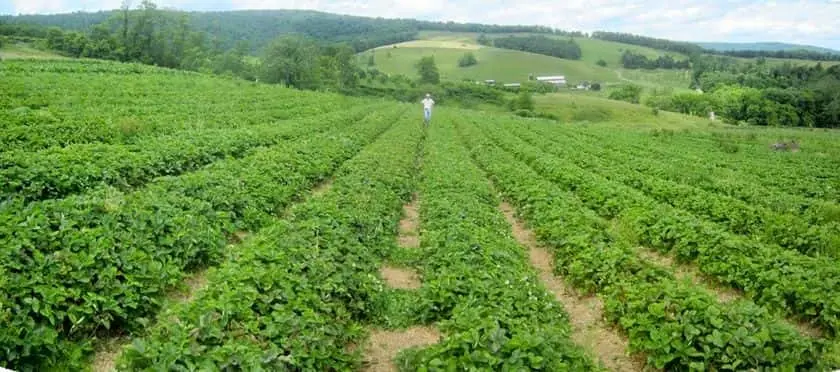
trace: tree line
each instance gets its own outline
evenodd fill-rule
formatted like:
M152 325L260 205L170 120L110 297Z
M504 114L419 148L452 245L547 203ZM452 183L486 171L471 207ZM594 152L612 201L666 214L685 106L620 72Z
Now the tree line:
M622 33L601 31L597 31L592 33L591 37L604 40L648 47L656 49L681 53L688 55L701 54L705 54L749 58L757 58L762 57L766 58L797 59L820 61L840 61L840 53L830 53L800 49L796 50L769 51L749 50L738 50L722 51L703 48L699 45L687 42L674 41L631 34L627 33Z
M254 10L202 12L166 11L185 17L194 30L203 32L214 38L225 48L233 48L238 41L247 40L253 52L259 51L280 34L296 34L327 42L345 42L358 52L384 45L416 39L418 31L436 31L492 33L525 33L576 36L585 35L577 31L565 31L543 26L511 25L492 25L472 23L440 22L405 19L389 19L342 15L306 10ZM94 27L120 14L122 9L89 13L81 12L51 15L0 16L0 23L15 24L29 24L58 27L67 30L88 32Z
M728 122L767 126L834 127L840 127L840 64L825 69L822 65L806 66L789 64L770 66L762 61L748 64L730 62L724 57L706 56L695 61L695 86L704 90L703 94L689 92L676 94L655 92L646 104L655 108L695 115L706 116L711 110Z
M582 56L582 52L580 46L572 39L565 40L547 37L542 35L534 35L532 36L505 36L492 39L492 45L499 48L523 51L566 59L579 60ZM480 42L487 43L487 41L481 41ZM485 37L484 40L489 40Z
M840 61L840 53L830 53L801 49L797 49L795 50L761 51L753 50L714 51L713 54L753 59L754 58L768 58L791 59L797 59L819 61Z
M691 65L689 59L681 60L676 60L671 56L667 55L658 57L655 59L651 59L644 55L627 50L625 50L621 60L624 68L633 69L655 69L659 68L664 69L690 69Z

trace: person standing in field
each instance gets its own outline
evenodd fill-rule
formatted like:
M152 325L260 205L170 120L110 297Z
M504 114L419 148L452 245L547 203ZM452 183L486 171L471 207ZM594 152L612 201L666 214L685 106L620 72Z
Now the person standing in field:
M431 114L432 108L435 103L430 94L428 92L422 102L424 110L424 122L427 126L429 123L431 118Z

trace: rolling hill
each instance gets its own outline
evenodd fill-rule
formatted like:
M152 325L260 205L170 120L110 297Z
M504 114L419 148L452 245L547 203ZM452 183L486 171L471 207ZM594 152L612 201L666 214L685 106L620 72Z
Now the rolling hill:
M687 58L679 54L660 51L649 48L584 37L574 38L583 51L581 60L562 59L533 53L489 47L477 44L477 33L437 32L419 32L420 39L381 47L361 54L360 63L366 63L368 54L373 52L377 69L383 72L411 76L416 75L415 64L422 56L434 56L443 80L474 80L481 81L491 79L501 83L526 81L529 75L565 75L570 82L595 81L610 85L629 81L648 87L669 87L677 89L687 89L690 75L684 70L629 70L621 67L621 55L626 49L653 58L667 54L679 58ZM469 51L480 61L477 65L464 68L458 66L458 59ZM602 68L595 63L603 59L608 65Z
M706 49L718 51L750 50L761 51L782 51L805 50L824 53L840 54L840 51L832 49L808 45L773 42L760 42L746 43L724 42L694 42L697 44Z

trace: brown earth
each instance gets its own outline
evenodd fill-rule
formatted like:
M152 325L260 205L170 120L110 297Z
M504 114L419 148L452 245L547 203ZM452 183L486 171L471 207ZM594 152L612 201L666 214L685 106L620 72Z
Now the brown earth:
M544 248L539 245L532 231L515 217L514 208L504 201L499 207L510 224L515 238L520 244L528 249L531 265L537 269L541 282L554 294L556 299L561 303L569 315L573 331L571 337L573 341L590 351L609 369L615 371L642 371L645 364L643 356L639 355L631 356L627 355L628 345L627 339L603 321L603 302L595 296L582 297L576 294L562 279L553 274L553 255Z
M401 351L408 348L432 345L436 343L440 340L441 335L435 328L429 327L413 327L408 329L399 331L377 330L372 331L365 350L365 367L362 369L367 372L390 372L397 371L397 367L393 362L394 357Z

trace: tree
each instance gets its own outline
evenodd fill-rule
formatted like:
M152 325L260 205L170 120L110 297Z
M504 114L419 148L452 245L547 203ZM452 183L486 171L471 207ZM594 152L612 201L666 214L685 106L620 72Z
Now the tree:
M514 106L515 110L533 110L535 106L534 100L530 91L526 90L522 90L516 98Z
M601 59L600 59L595 63L599 66L603 67L607 67L607 64L605 60Z
M590 85L590 90L595 91L600 91L601 89L601 84L596 82Z
M633 84L630 84L622 86L616 90L612 91L609 95L609 99L626 101L632 103L638 104L640 100L642 89L641 87Z
M459 67L466 67L476 65L478 62L475 56L472 52L467 52L459 59L458 64Z
M375 56L373 52L372 51L368 58L367 65L372 67L376 65L375 60Z
M268 83L279 83L300 89L314 89L320 86L319 69L319 52L318 47L312 40L293 36L282 36L270 44L265 50L261 74L262 80Z
M428 56L426 57L422 57L416 65L420 79L419 79L421 83L434 84L440 84L440 75L433 56Z
M492 45L492 41L488 38L486 34L483 33L479 35L479 36L477 39L478 44L487 46L491 46Z
M535 36L507 36L494 39L493 43L495 47L507 49L523 51L568 59L579 60L582 55L579 45L572 39L566 40L562 40L550 38L540 35Z

